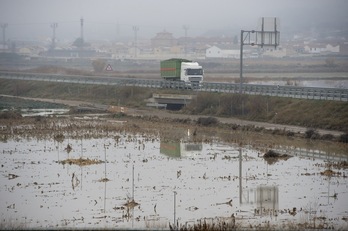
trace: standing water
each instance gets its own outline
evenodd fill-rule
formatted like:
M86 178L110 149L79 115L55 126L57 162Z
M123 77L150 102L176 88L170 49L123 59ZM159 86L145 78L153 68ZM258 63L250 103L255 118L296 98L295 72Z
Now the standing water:
M348 228L348 172L345 158L328 161L328 154L314 150L304 150L291 152L294 156L266 161L258 151L252 148L219 142L195 143L184 140L177 142L162 141L160 137L120 134L116 134L111 138L79 139L64 139L59 142L53 139L9 139L1 142L0 197L1 228L66 228L169 229L169 224L192 225L203 221L213 223L235 219L235 228L265 227L288 228L300 224L310 227L335 228Z

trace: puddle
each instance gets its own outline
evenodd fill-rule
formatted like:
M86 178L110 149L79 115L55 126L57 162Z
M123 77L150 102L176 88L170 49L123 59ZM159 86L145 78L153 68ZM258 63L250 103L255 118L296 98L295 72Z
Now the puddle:
M61 115L66 113L69 112L69 109L21 109L21 112L23 117L36 116L44 116L57 115Z
M26 138L10 139L1 143L0 196L1 228L66 228L169 229L169 225L175 219L179 225L192 225L203 221L216 222L230 219L233 214L237 228L264 227L297 227L290 224L306 224L310 227L337 228L348 228L348 167L343 165L330 165L325 152L303 149L294 156L269 163L255 149L220 142L194 143L184 140L180 142L161 142L160 137L139 136L123 134L108 134L107 138L83 139L54 139L34 139ZM320 174L329 169L340 174L330 175ZM82 160L94 160L88 164L78 164ZM313 153L321 153L313 157Z

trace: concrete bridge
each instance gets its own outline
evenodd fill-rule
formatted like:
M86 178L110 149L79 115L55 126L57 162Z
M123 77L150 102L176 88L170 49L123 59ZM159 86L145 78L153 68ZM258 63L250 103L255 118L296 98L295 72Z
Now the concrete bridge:
M160 108L177 109L175 108L179 109L183 106L190 103L192 100L196 98L196 95L189 95L169 94L160 94L154 93L152 97L149 101L148 106L152 106Z

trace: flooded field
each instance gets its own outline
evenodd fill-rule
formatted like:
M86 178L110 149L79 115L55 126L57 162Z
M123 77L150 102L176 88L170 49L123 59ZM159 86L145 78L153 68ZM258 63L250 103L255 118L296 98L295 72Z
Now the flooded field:
M348 80L294 80L290 81L280 80L272 80L266 81L260 80L258 81L251 81L248 83L253 84L269 85L290 86L310 87L327 88L336 88L347 89L348 87Z
M283 72L279 73L246 73L245 80L250 84L270 85L291 86L309 87L332 88L339 88L348 89L348 80L347 78L348 74L345 72L336 72L304 73L297 73L291 72L289 73ZM239 74L217 74L205 73L205 79L209 82L216 82L220 80L223 82L229 82L233 80L239 80Z
M107 132L103 137L78 138L72 135L74 131L58 136L41 138L26 136L12 137L1 141L0 196L1 228L19 229L28 228L72 228L169 229L169 223L174 227L175 220L179 227L205 222L215 224L225 222L238 229L253 228L285 229L324 228L348 229L348 173L346 153L334 153L313 148L298 148L294 146L277 146L277 152L289 154L283 158L264 158L263 153L251 146L228 143L213 138L205 142L193 142L190 136L185 136L176 141L153 134L136 134L125 132Z

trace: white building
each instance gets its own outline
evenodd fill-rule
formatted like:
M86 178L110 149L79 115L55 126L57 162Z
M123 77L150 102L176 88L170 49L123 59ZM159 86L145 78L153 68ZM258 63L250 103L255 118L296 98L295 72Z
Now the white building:
M264 50L262 56L265 57L281 58L286 56L287 54L287 50L285 48L277 47L279 48L269 47L265 49Z
M317 43L319 44L308 44L304 46L304 49L306 53L315 54L332 53L339 53L340 51L340 47L339 45L335 46L330 44L321 44Z
M211 48L206 49L206 58L232 58L239 59L240 55L240 50L224 49L222 49L216 46L209 47Z

